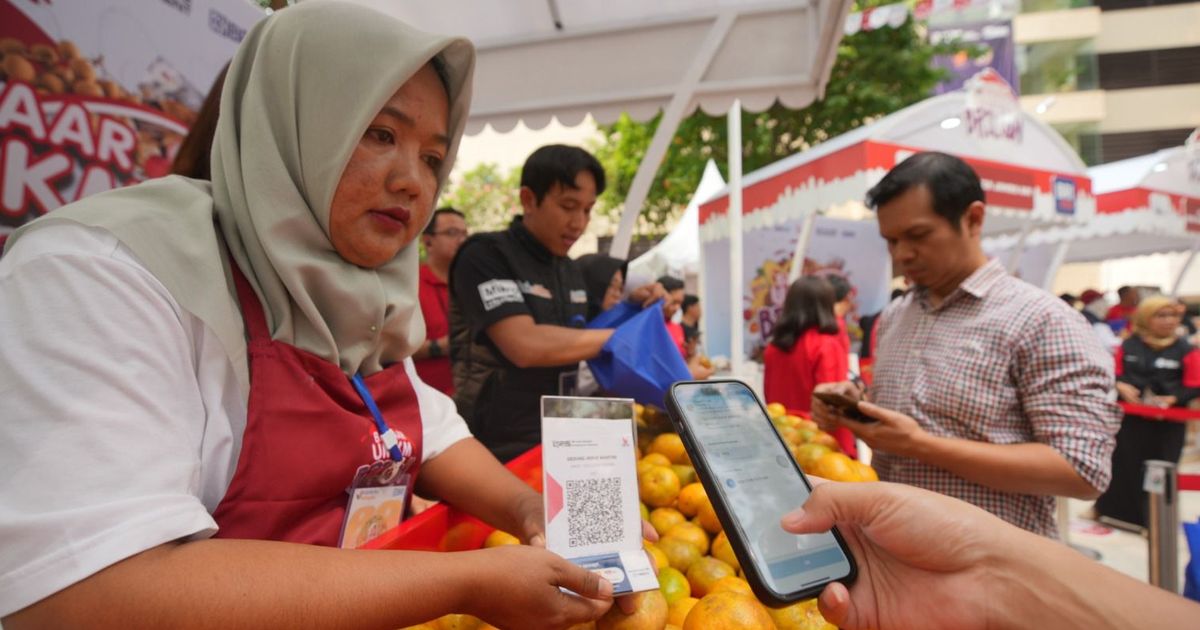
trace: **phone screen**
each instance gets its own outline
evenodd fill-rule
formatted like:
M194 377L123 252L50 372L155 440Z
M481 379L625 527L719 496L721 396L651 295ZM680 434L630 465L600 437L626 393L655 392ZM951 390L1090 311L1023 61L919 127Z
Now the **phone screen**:
M781 517L804 503L811 493L753 392L744 384L736 382L678 384L673 390L678 409L699 449L715 483L742 534L742 538L767 586L776 593L787 594L846 577L851 571L850 561L832 533L797 535L784 531L780 524Z

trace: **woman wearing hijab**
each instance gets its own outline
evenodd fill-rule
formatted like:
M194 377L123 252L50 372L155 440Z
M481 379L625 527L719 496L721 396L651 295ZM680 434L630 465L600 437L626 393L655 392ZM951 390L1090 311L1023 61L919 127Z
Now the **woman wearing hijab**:
M1160 296L1145 298L1137 307L1131 319L1133 333L1116 352L1117 389L1122 400L1127 403L1164 407L1184 407L1200 394L1200 352L1177 334L1183 309L1175 300ZM1102 519L1120 526L1145 527L1147 522L1147 500L1142 487L1144 462L1151 459L1178 462L1185 441L1186 427L1183 423L1158 420L1127 414L1116 437L1116 447L1112 457L1112 481L1095 505L1096 512Z
M389 479L402 497L415 486L537 545L543 538L541 498L504 469L467 431L448 398L419 381L409 358L425 337L417 299L417 238L451 166L467 114L474 54L468 41L424 34L369 8L330 2L308 2L265 18L249 32L228 69L212 153L212 183L170 177L99 195L61 209L15 232L0 263L0 455L6 483L0 485L0 614L5 628L121 626L406 626L453 612L471 613L503 627L561 627L595 618L610 606L610 584L534 545L454 554L338 551L348 500L360 498L360 481Z
M598 315L619 303L623 295L628 263L623 260L603 254L588 254L580 257L577 261L583 273L587 293L588 307L588 321L592 320Z

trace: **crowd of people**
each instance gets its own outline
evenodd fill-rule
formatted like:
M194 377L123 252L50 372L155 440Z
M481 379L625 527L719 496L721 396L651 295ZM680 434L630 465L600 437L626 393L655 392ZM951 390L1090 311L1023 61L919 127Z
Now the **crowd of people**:
M602 166L584 149L559 145L540 148L525 161L520 180L521 213L506 230L472 235L461 211L434 207L453 163L470 104L475 51L467 40L430 35L362 6L304 2L261 21L247 33L218 91L207 179L173 176L89 197L17 230L0 259L0 397L0 458L8 482L0 485L0 616L6 628L132 626L407 626L450 613L471 613L503 628L562 628L596 619L614 604L610 582L545 550L542 498L500 464L539 443L538 398L566 391L582 362L597 356L614 332L585 325L622 301L663 311L665 327L696 378L712 374L699 349L700 304L675 277L629 288L623 260L568 257L607 181ZM897 266L915 285L878 317L874 378L866 390L848 378L847 285L806 277L791 288L768 354L768 394L786 398L844 440L858 438L875 449L880 477L903 484L825 484L780 526L798 534L840 526L861 566L856 583L826 587L820 606L829 619L848 628L926 625L1021 625L1024 620L1172 625L1198 617L1193 605L1096 566L1051 542L1053 496L1096 497L1107 488L1122 446L1114 397L1178 406L1194 398L1194 354L1175 334L1177 306L1150 298L1117 312L1134 323L1115 364L1081 316L1064 303L1010 277L979 248L985 198L973 170L955 157L921 152L895 167L868 196ZM520 538L526 544L454 554L344 551L348 503L374 482L446 502ZM850 419L810 396L825 389L856 397L870 422ZM931 592L963 603L929 610ZM1159 440L1140 426L1129 430L1130 440ZM1152 600L1150 611L1127 603Z

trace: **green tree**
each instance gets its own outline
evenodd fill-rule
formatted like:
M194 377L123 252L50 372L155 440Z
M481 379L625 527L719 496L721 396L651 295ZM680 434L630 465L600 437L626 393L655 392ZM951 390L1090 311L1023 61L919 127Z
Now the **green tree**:
M923 27L910 18L902 27L863 31L842 39L824 98L800 110L790 110L778 104L761 113L742 113L743 172L749 172L837 136L926 98L946 73L930 64L934 56L965 49L954 45L933 46L925 40ZM709 159L713 159L727 178L727 117L711 117L699 110L682 121L659 168L642 211L639 231L659 232L686 207ZM601 198L600 211L611 216L618 214L660 117L642 124L624 116L615 123L600 127L605 139L592 147L608 172L609 186ZM869 2L866 6L884 4L885 0Z
M472 232L494 231L506 228L512 217L519 213L520 207L519 192L520 168L513 168L504 174L498 165L493 163L482 163L464 173L457 183L451 184L441 197L440 205L449 205L464 213L466 221Z

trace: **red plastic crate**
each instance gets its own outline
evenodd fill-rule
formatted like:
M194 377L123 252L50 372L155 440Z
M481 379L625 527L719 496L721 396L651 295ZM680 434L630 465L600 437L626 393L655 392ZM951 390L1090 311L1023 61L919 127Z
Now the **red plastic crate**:
M495 529L467 514L443 504L438 504L363 545L362 549L412 550L423 551L463 551L481 548L486 538ZM540 493L542 486L542 469L541 446L539 445L509 462L506 467L522 480Z

